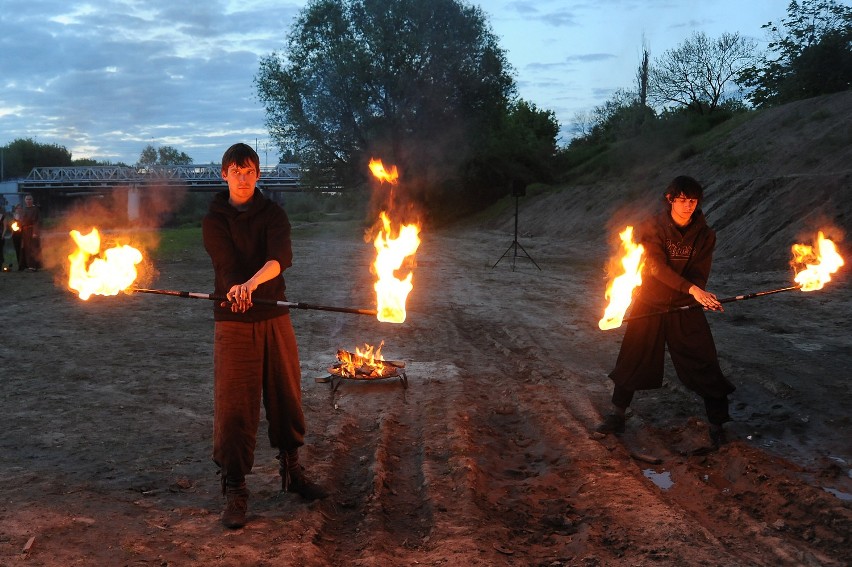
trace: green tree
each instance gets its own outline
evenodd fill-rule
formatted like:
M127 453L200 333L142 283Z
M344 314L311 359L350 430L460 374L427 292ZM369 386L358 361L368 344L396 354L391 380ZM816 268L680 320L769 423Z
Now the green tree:
M34 167L51 167L70 166L72 162L71 153L63 146L55 144L45 144L39 143L30 138L18 138L3 147L3 179L22 177L26 177Z
M655 120L656 116L654 111L643 103L641 94L630 90L622 89L617 89L604 103L595 107L590 113L578 115L575 119L575 130L578 136L572 141L572 145L607 143L635 136Z
M468 175L481 181L477 186L468 188L474 202L486 201L511 190L511 183L528 184L535 181L548 182L553 180L555 160L558 151L557 142L560 127L553 111L538 109L534 103L519 99L511 105L488 141L481 153L470 160L467 165Z
M744 70L741 79L742 83L752 89L747 98L757 107L770 106L818 95L847 90L852 86L852 7L842 5L834 0L802 0L801 2L791 1L787 9L787 15L779 25L769 22L763 26L769 36L768 53L758 63Z
M736 98L729 89L739 78L743 71L754 64L756 44L753 40L743 37L736 33L726 33L716 39L712 39L702 32L695 32L692 36L673 49L666 51L651 68L649 79L649 97L659 105L675 104L701 114L712 113L727 99Z
M330 179L348 186L362 182L369 176L366 164L371 155L397 165L411 192L432 192L418 195L420 200L434 202L486 184L474 163L488 160L487 153L494 150L492 137L506 125L515 91L508 63L480 8L455 0L314 0L299 15L289 33L286 50L262 58L255 82L265 108L270 135L280 148L292 148L300 156L306 180L315 182Z
M149 144L142 151L139 159L137 163L138 166L153 166L158 165L162 166L173 165L188 165L193 163L192 158L185 153L180 151L173 147L168 145L157 148Z

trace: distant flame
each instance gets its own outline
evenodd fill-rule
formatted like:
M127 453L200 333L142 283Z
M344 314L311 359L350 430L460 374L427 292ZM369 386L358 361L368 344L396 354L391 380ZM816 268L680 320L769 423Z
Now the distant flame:
M17 221L13 221L10 226L11 230L14 232L16 232L20 230L20 227Z
M624 272L613 280L606 290L605 297L610 300L603 317L599 322L599 329L604 330L616 328L622 324L624 315L632 300L634 289L642 283L641 273L644 265L643 255L644 247L640 244L636 244L633 240L633 226L627 226L619 235L623 252L621 263Z
M97 229L92 229L91 233L84 235L75 229L69 233L78 247L68 258L70 263L68 288L77 291L81 299L86 300L93 295L113 296L130 287L138 276L136 265L143 261L142 253L137 249L127 245L110 248L101 253L101 240Z
M801 286L802 291L813 291L822 289L825 284L831 280L831 275L838 271L840 267L844 265L844 261L837 251L835 244L830 240L825 238L823 232L819 231L817 237L817 244L815 248L804 244L796 244L792 246L793 259L791 263L796 271L795 282Z
M383 182L387 182L395 185L398 181L398 171L396 166L391 166L390 171L386 170L381 160L380 161L372 157L369 163L369 167L374 177Z

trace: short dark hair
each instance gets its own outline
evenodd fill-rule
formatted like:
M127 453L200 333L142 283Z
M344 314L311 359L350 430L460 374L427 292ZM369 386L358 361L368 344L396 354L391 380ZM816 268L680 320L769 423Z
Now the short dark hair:
M671 181L665 191L664 195L667 201L682 195L688 198L696 199L701 203L703 196L703 189L700 183L690 176L678 176Z
M251 146L243 143L236 143L227 149L223 155L221 167L223 172L227 170L232 165L244 167L250 164L254 166L259 174L260 170L260 163L259 156Z

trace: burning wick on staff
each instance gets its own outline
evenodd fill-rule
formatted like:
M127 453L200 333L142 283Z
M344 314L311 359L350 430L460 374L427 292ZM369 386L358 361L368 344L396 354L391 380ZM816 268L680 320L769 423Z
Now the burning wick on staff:
M395 230L388 212L382 211L380 215L380 224L379 231L373 242L376 252L376 258L370 270L378 277L374 287L377 299L377 319L382 322L401 323L406 320L406 300L413 287L413 272L409 271L402 279L396 277L395 273L401 269L406 258L414 255L421 242L419 236L420 228L418 224L404 224ZM374 176L381 181L396 185L398 181L398 172L396 166L392 166L388 172L380 160L371 159L369 166Z
M792 249L793 257L791 265L797 273L794 280L801 287L802 291L814 291L822 289L827 282L831 281L831 275L835 273L844 265L844 261L839 254L833 241L826 239L823 232L818 231L816 247L803 244L793 244Z
M622 273L611 281L604 296L610 301L599 324L600 330L609 330L621 326L624 315L631 302L635 288L641 285L642 281L641 273L644 266L644 261L643 257L644 247L633 240L633 226L628 226L619 234L623 255L620 262L623 269Z
M101 241L99 231L93 228L91 232L85 235L74 229L69 233L78 247L68 257L70 263L68 288L77 292L82 300L87 300L93 295L113 296L128 289L136 280L138 273L136 267L143 259L142 252L128 245L110 248L101 253Z

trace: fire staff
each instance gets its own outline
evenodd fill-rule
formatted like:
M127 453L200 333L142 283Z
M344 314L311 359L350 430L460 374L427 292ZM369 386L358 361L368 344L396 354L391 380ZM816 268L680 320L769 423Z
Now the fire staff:
M725 442L724 423L730 421L727 396L736 389L721 371L712 334L702 309L669 310L673 308L697 303L705 309L722 311L722 305L714 294L705 290L709 276L716 239L715 231L708 225L700 206L703 196L703 188L694 178L679 175L670 183L664 194L665 209L638 227L637 236L647 254L640 287L637 293L614 370L608 376L615 382L612 398L613 410L595 430L602 433L622 433L625 427L625 415L636 390L658 389L662 386L666 345L679 380L688 388L703 397L710 426L711 441L717 446ZM642 315L658 312L654 317Z
M282 272L292 264L290 223L283 209L255 189L260 173L259 157L250 146L240 143L230 147L222 157L222 175L229 189L216 194L202 223L204 245L211 258L215 274L215 293L227 297L227 302L214 302L214 460L220 468L223 492L227 500L221 523L232 530L245 525L248 499L245 477L253 467L261 401L265 409L270 445L278 450L283 491L296 493L308 500L326 497L325 491L307 478L298 458L298 448L304 444L305 422L301 402L301 373L296 340L288 308L266 302L253 303L253 299L284 300L285 284Z

